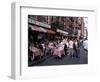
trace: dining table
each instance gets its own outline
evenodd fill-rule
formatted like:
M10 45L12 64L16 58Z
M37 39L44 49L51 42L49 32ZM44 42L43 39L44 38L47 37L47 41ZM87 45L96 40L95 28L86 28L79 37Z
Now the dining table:
M63 56L61 55L65 55L64 50L63 48L57 48L55 49L54 50L53 55L56 56L58 56L60 58Z
M33 60L34 60L36 56L42 56L42 51L39 49L35 47L32 47L31 50L33 52L32 56L33 54Z

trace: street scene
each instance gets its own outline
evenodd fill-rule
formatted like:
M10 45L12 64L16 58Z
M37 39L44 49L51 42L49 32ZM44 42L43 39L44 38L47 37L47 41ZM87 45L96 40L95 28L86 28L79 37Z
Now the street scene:
M28 65L29 67L34 66L44 66L61 65L71 65L84 64L88 64L88 26L88 18L86 17L79 17L61 16L55 16L37 15L28 15Z

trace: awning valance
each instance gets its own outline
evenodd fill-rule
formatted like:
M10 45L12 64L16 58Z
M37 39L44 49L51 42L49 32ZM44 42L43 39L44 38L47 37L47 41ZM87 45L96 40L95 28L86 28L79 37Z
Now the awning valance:
M67 35L68 35L68 32L58 29L56 31L62 34Z
M47 33L54 34L55 34L55 32L51 30L46 29Z

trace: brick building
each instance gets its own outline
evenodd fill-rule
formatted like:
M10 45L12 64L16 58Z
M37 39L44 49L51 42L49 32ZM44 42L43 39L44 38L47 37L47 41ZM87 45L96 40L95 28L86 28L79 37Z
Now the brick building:
M68 35L65 36L77 36L78 38L86 36L85 37L87 36L87 32L84 30L87 30L84 19L86 18L82 17L72 17L58 16L45 16L33 15L29 15L28 19L29 18L33 19L31 20L40 21L38 22L42 24L39 26L44 25L44 27L52 29L53 31L57 31L57 29L59 29L63 31L68 32Z

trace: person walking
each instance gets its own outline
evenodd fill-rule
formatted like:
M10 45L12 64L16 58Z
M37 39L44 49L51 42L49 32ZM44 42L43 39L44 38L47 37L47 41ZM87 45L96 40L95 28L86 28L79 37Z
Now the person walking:
M66 56L67 54L67 46L68 45L64 44L64 52Z
M76 58L80 59L80 42L81 41L77 40L76 49L77 49Z
M65 55L69 55L68 50L69 45L68 40L66 37L65 41L64 52L65 50Z
M75 39L73 44L74 56L75 58L77 54L77 40Z
M72 37L69 41L69 54L71 57L72 59L73 57L73 42Z

